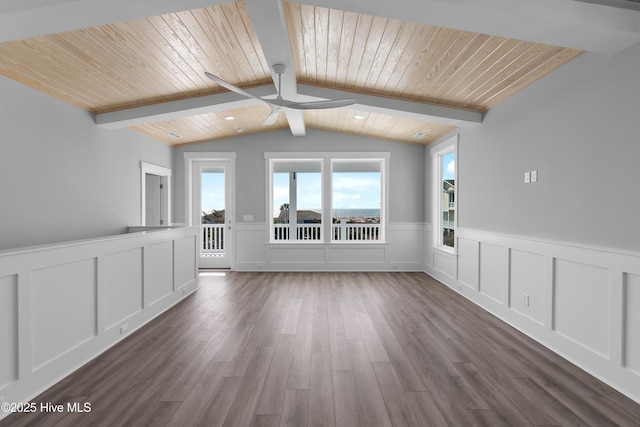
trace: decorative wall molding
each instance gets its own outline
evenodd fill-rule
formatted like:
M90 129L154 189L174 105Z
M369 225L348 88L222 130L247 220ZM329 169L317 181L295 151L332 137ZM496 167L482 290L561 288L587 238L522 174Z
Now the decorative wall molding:
M423 271L423 248L422 231L425 225L421 223L390 223L386 235L387 243L300 243L268 243L267 223L238 223L235 228L236 250L236 262L233 268L239 271Z
M171 307L197 289L197 245L198 227L128 234L95 239L0 252L0 393L7 402L26 402ZM0 413L0 418L9 414Z
M554 242L466 229L457 229L457 254L442 254L436 249L426 252L424 271L477 304L636 401L640 402L640 288L640 254L608 248L600 248L563 242Z

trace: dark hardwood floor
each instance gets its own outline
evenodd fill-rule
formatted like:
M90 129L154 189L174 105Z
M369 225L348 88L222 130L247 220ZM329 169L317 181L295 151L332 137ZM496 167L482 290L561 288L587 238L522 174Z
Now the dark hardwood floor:
M231 273L209 273L200 277L199 291L32 401L37 402L91 403L91 413L13 415L0 422L1 426L193 426L431 426L520 426L545 425L640 426L640 406L422 273Z

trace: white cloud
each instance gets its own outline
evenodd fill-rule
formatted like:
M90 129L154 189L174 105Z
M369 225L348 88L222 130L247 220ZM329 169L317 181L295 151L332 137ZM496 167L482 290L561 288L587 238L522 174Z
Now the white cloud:
M453 176L455 176L455 160L453 160L447 164L447 172L448 172Z

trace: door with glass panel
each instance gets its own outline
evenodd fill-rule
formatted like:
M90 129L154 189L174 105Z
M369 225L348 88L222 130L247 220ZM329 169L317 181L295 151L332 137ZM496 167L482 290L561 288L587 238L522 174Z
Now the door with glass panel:
M224 161L208 161L199 163L193 169L193 224L199 224L201 228L199 242L199 268L230 268L233 242L232 237L233 212L232 199L232 188L230 176L230 162Z

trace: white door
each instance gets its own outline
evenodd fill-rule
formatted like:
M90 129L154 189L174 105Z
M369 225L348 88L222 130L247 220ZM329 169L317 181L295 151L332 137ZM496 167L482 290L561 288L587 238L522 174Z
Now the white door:
M193 169L193 216L192 221L194 225L199 224L201 228L199 243L199 268L230 268L232 264L233 242L232 228L234 215L233 208L233 186L232 165L230 161L201 161L195 163Z
M146 191L145 192L145 225L161 225L161 212L162 208L161 195L161 177L157 175L146 173L145 178Z

